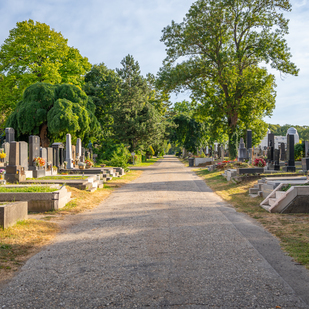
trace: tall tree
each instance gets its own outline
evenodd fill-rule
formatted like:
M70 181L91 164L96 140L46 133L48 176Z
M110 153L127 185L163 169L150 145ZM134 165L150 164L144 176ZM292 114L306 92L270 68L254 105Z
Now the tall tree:
M116 70L118 75L121 80L119 91L120 91L119 99L114 102L111 109L111 114L113 118L113 131L114 137L123 143L129 145L131 151L135 151L141 148L146 148L153 143L163 138L165 128L164 125L164 118L148 100L150 91L146 79L141 74L138 62L134 60L133 56L127 55L121 62L122 68Z
M68 40L64 38L60 32L57 32L45 24L28 20L29 21L18 22L15 28L11 30L9 36L2 45L0 51L0 89L0 109L3 114L7 114L14 109L16 105L22 98L23 91L29 86L37 82L44 82L53 84L62 83L70 83L79 86L83 84L83 75L92 67L87 58L81 56L77 48L67 46Z
M291 11L291 6L288 0L198 0L191 7L183 21L178 24L173 21L171 25L163 29L162 40L167 48L167 56L164 62L164 66L159 73L159 85L166 89L179 91L184 88L191 89L193 97L203 103L211 116L214 124L223 121L226 125L229 138L229 148L231 157L236 157L236 142L238 126L240 122L249 124L252 116L248 117L248 113L257 113L254 119L270 115L274 107L274 78L264 69L258 66L263 62L270 63L271 67L276 69L283 73L297 75L299 70L290 60L291 54L283 36L288 33L288 21L280 11ZM266 99L259 102L258 98L262 94Z
M68 84L57 85L53 85L45 83L36 83L26 89L23 96L23 100L19 102L16 108L8 119L7 124L15 129L17 137L23 139L24 136L33 135L39 135L41 139L41 145L47 148L52 140L59 139L64 140L67 133L71 134L73 139L79 137L86 140L95 135L98 130L98 123L94 115L95 107L91 100L89 100L86 94L76 86Z

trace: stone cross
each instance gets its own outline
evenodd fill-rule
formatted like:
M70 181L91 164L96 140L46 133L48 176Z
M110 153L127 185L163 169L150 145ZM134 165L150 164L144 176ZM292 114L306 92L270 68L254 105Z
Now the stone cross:
M68 133L66 136L66 157L67 165L67 169L71 169L73 168L72 157L72 148L71 139L71 135Z

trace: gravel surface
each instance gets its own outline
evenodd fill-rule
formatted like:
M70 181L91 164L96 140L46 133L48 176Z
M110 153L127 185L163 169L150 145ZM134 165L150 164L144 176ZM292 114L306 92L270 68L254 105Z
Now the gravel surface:
M145 170L141 177L116 191L97 208L89 212L78 215L78 222L59 234L55 242L30 259L10 283L1 290L0 299L0 308L103 308L107 307L122 308L160 308L164 307L177 308L308 308L289 285L224 214L220 208L228 206L216 195L189 169L184 167L176 158L168 157Z

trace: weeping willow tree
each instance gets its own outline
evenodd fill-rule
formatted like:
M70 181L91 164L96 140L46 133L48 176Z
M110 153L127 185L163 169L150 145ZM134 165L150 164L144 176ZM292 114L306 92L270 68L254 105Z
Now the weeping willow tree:
M94 114L95 106L92 102L82 90L76 86L70 84L54 85L43 83L36 83L25 90L22 101L18 103L15 109L8 119L7 126L14 128L16 132L16 136L21 139L29 135L39 135L41 139L41 145L45 147L49 146L50 142L54 140L64 140L66 134L70 132L73 140L78 137L86 140L98 133L98 122Z

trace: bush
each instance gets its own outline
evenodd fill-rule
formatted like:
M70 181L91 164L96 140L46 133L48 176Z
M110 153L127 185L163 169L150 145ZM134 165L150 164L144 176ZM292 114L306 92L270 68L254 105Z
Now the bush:
M301 143L294 145L294 156L296 161L300 160L304 157L305 151L305 145Z
M201 158L206 158L206 156L204 152L203 152L198 156Z

